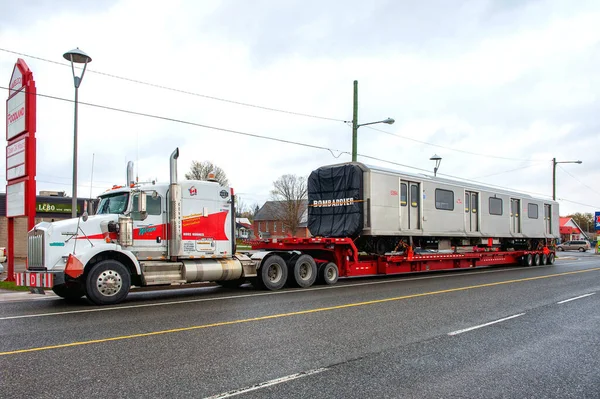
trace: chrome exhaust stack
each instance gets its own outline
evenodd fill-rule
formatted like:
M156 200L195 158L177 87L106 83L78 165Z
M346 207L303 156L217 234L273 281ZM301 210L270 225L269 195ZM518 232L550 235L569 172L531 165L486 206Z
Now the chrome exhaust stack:
M177 147L170 157L170 176L169 199L169 213L170 232L168 253L172 260L183 255L182 250L182 239L181 200L181 186L177 184L177 160L180 152Z
M133 171L134 165L133 161L129 161L127 165L127 174L126 187L130 187L131 185L135 183L133 175L134 175L134 169Z

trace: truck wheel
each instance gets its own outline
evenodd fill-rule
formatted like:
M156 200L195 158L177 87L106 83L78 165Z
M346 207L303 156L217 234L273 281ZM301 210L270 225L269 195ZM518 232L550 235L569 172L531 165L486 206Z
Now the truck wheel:
M330 262L324 265L323 265L320 271L319 276L321 281L328 285L334 285L338 280L339 274L337 264Z
M540 256L537 252L533 257L533 265L538 266L540 265Z
M548 255L544 254L542 254L541 258L540 265L544 265L548 264Z
M61 285L56 285L51 289L56 295L68 301L75 301L79 299L85 295L84 287L80 284L71 284L73 285L59 284Z
M119 303L127 296L131 283L131 279L129 271L123 264L115 260L106 260L100 262L93 267L87 275L86 284L86 290L88 299L98 305L106 305Z
M272 255L265 260L261 266L259 272L258 280L261 286L269 290L277 290L282 288L286 282L288 274L288 268L285 261L279 255Z
M555 256L554 253L550 253L548 256L547 261L547 265L550 265L554 264L555 260Z
M245 280L247 279L237 279L233 280L228 280L216 281L216 285L217 284L222 287L227 288L233 289L238 288L247 281Z
M295 285L302 288L307 288L314 284L317 276L317 268L316 264L314 260L311 256L305 254L298 257L295 262L292 268L292 273L287 277L290 281L291 285Z
M528 254L524 256L524 266L532 266L533 262L533 256L530 254Z

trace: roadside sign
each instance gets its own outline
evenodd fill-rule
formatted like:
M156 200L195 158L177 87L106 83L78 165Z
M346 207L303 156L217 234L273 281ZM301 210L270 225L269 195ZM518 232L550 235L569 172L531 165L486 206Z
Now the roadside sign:
M595 229L596 231L600 231L600 212L596 211L598 212L595 212L595 219L594 217L595 223Z

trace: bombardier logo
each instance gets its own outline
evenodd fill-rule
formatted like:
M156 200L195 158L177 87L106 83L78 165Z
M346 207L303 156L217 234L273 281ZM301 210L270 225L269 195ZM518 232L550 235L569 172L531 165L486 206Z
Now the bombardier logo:
M315 207L329 207L346 206L353 205L355 200L353 199L355 198L341 198L343 199L321 200L314 200L312 206Z

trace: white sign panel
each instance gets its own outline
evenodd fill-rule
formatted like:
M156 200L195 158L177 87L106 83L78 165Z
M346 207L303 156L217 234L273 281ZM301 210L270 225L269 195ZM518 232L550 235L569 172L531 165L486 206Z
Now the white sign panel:
M13 91L14 91L18 90L24 86L23 76L20 70L17 66L15 66L11 78L9 87L10 91L9 95L13 93Z
M25 182L21 182L19 183L6 186L6 217L14 217L21 216L25 215Z
M9 140L25 131L26 112L25 101L26 96L25 94L25 90L21 90L7 101L7 140Z
M27 173L25 161L26 159L25 155L26 153L26 139L22 139L15 143L6 147L6 155L7 169L6 174L7 180L12 180L26 175Z

